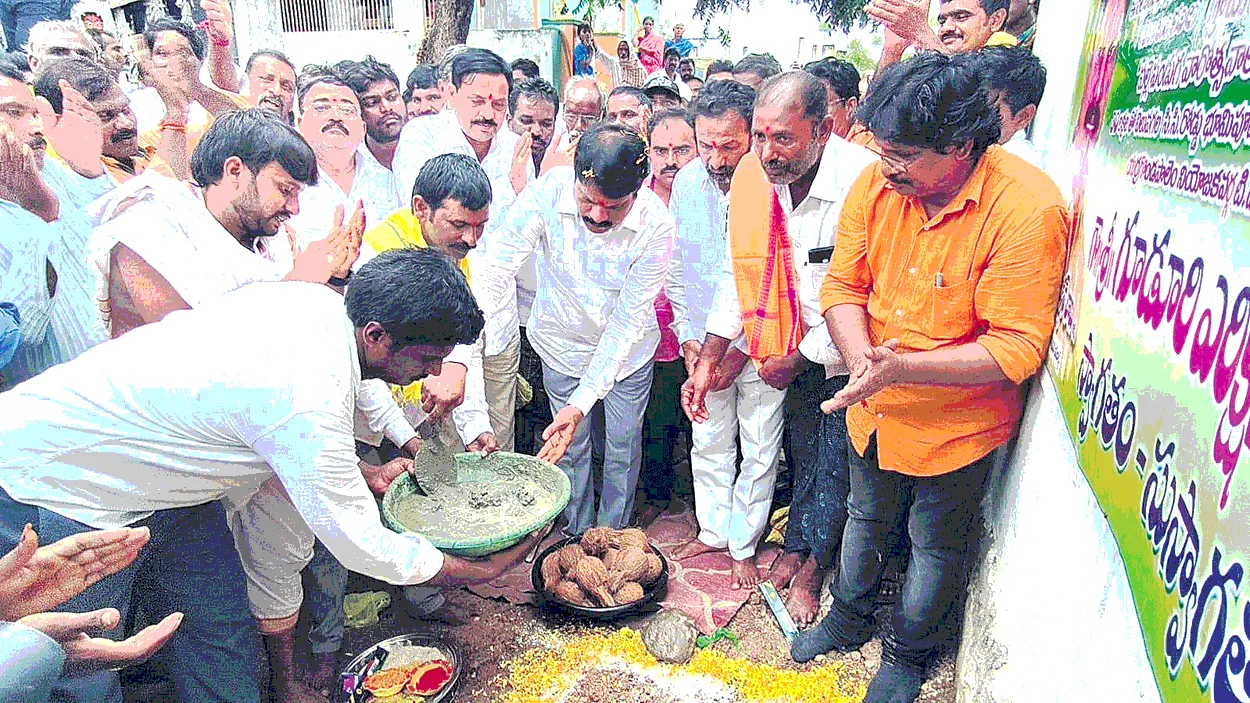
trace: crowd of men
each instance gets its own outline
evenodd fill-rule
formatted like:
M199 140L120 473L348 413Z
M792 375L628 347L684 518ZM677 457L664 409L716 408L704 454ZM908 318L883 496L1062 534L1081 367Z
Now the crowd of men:
M371 58L298 68L278 50L258 50L236 69L229 3L204 0L204 28L168 19L149 23L134 57L109 33L58 20L33 25L24 52L0 63L0 548L0 629L23 665L0 673L0 691L23 691L24 700L121 701L117 668L162 652L181 701L326 700L342 643L349 571L403 586L404 606L415 619L453 618L441 590L496 579L546 535L544 530L483 561L444 556L421 535L384 529L376 501L429 441L454 450L527 452L559 465L572 479L572 498L557 525L568 535L653 521L670 503L676 445L686 436L699 532L672 559L726 551L737 590L773 581L804 631L792 644L795 661L855 650L880 633L885 651L867 701L912 701L953 631L993 463L1020 423L1024 383L1039 370L1053 325L1069 220L1059 189L1038 167L1027 134L1045 85L1045 70L1028 49L1002 37L1008 0L945 0L936 31L897 0L876 0L867 11L890 35L879 73L866 88L854 65L831 57L786 73L767 55L711 64L702 79L684 73L691 44L678 33L667 48L650 25L614 59L581 42L571 77L558 92L531 60L460 46L406 76ZM766 570L756 562L783 464L792 486L782 556ZM310 614L309 665L298 669L294 630L303 606ZM874 616L886 579L898 589L887 623ZM593 61L606 68L611 92L581 70ZM826 579L834 605L818 622ZM116 641L87 635L116 627Z

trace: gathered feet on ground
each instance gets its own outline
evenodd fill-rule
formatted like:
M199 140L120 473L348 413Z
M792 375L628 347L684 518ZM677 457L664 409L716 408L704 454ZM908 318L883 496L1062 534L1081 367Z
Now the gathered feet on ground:
M752 589L762 582L763 578L756 562L756 557L753 555L742 560L734 559L731 570L732 589L736 590L745 589Z

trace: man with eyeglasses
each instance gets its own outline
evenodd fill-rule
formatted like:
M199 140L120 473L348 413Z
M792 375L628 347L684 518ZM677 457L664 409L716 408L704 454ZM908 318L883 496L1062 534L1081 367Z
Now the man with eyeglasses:
M308 186L300 193L298 213L288 223L295 234L297 248L301 250L310 242L323 238L332 228L335 208L340 207L349 212L363 202L366 224L379 222L401 206L393 175L373 159L363 158L359 151L366 130L356 92L338 75L327 68L312 67L302 77L299 93L301 114L299 131L315 152L319 175L316 184Z
M557 124L557 138L548 149L548 153L543 162L541 172L545 174L554 167L572 165L573 154L578 138L603 119L605 106L603 94L598 85L593 79L579 78L570 81L565 88L562 118Z

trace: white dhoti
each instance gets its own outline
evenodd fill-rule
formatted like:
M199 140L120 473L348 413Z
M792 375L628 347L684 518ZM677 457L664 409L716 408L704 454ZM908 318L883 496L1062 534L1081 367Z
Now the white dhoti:
M707 421L693 424L691 462L694 484L696 514L700 528L698 540L716 548L727 548L733 559L742 560L755 555L757 544L767 526L780 453L783 427L785 391L772 388L760 378L753 364L748 363L733 384L728 389L709 393L705 401L709 417ZM737 441L741 442L742 464L736 469Z

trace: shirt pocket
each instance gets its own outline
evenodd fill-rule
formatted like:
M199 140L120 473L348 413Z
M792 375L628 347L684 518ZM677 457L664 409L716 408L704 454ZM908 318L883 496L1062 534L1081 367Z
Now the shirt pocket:
M607 291L620 291L623 285L631 263L631 259L628 252L617 251L601 248L588 250L586 258L588 279L597 286Z
M976 327L975 302L975 286L973 281L965 280L954 285L941 287L935 286L931 288L927 308L926 333L932 340L960 340L970 335Z

